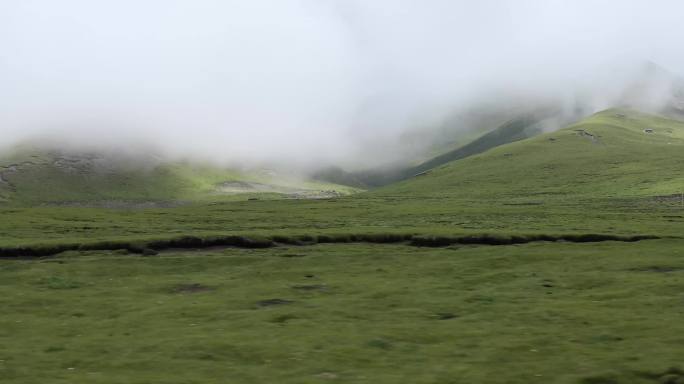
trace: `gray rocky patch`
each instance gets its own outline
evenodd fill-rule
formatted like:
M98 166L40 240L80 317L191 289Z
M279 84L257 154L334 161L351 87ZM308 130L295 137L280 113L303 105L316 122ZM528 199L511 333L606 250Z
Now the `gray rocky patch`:
M285 195L287 198L298 199L319 199L339 197L343 195L339 192L334 190L313 190L298 188L277 185L257 182L237 181L229 181L218 184L216 188L219 193L233 194L248 193L276 193Z
M597 135L591 133L583 129L576 129L575 132L580 136L586 138L590 140L595 144L600 144L602 143L600 139Z
M268 184L256 182L234 181L230 181L228 182L224 182L218 185L218 191L225 193L236 193L259 192L265 192L284 193L290 191L296 191L296 189L284 187Z

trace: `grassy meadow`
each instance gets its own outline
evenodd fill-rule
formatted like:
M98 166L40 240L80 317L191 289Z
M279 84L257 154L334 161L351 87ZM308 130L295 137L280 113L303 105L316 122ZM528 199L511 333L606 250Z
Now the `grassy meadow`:
M254 250L230 248L163 252L152 258L108 252L65 253L56 258L35 261L5 260L0 271L3 315L0 321L0 375L6 383L101 383L397 383L663 383L668 377L680 380L681 354L684 343L684 296L684 264L680 240L655 240L632 243L553 244L541 243L510 246L457 246L445 248L414 248L403 245L334 244Z
M218 197L189 195L188 189L149 184L137 177L136 185L156 189L132 199L118 184L94 184L110 198L142 203L154 199L174 205L103 207L78 201L54 171L47 179L36 173L14 178L17 190L5 190L6 202L0 205L0 281L0 383L578 383L583 384L684 383L684 284L683 123L631 111L609 110L558 131L511 143L450 163L400 183L362 193L325 199L282 199L276 194L247 194ZM576 243L574 239L595 239L597 235L619 239L626 236L655 237L659 239ZM417 246L422 238L456 239L436 247ZM536 240L514 244L469 240L482 238ZM248 244L211 242L222 235L249 240ZM17 191L35 189L39 180L51 181L38 192L16 198ZM31 250L56 250L37 257ZM72 193L91 195L90 186ZM207 175L204 192L215 184ZM187 180L202 176L186 170ZM265 239L268 248L256 249Z

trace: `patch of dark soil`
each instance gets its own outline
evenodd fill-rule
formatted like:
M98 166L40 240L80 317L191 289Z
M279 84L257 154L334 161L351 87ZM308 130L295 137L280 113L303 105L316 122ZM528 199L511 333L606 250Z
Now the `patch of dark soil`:
M294 301L285 299L275 298L274 299L270 299L262 300L257 302L257 306L262 307L267 307L283 305L294 303Z
M192 283L188 284L179 284L173 287L171 291L172 293L183 294L189 294L205 292L212 291L215 289L214 288L197 283Z
M577 243L611 241L632 242L660 238L649 235L621 236L617 235L588 234L550 235L543 234L506 236L502 235L431 236L421 236L406 234L378 234L373 234L281 236L264 237L258 236L248 237L235 235L202 237L192 236L184 236L162 240L142 242L112 241L103 241L92 243L25 246L13 247L0 247L0 258L28 259L53 256L66 251L86 251L97 250L110 251L125 250L131 253L146 255L153 255L162 250L185 249L203 249L223 247L250 248L271 248L282 244L295 245L311 245L323 243L407 243L412 246L433 247L447 247L460 244L481 245L509 245L543 241L554 242L564 241Z
M684 270L684 268L680 267L666 266L649 266L645 267L641 267L635 268L630 269L630 271L637 272L646 272L665 273L669 273L676 272Z
M657 236L644 235L626 236L595 234L550 235L540 234L536 235L520 235L508 236L486 235L473 235L456 237L442 236L416 236L412 238L410 244L415 246L432 247L445 247L457 244L501 245L525 244L526 243L543 241L554 242L562 241L579 243L611 241L632 242L651 239L658 239Z
M280 315L273 317L270 321L274 323L283 324L291 320L293 320L299 318L295 315L291 314L282 314L284 315Z
M288 253L280 255L280 257L289 258L296 258L305 257L305 255L303 254Z
M447 312L443 312L439 313L436 313L436 318L439 320L449 320L454 319L459 317L458 315L453 313Z
M297 237L278 235L272 236L272 241L279 244L292 245L302 246L305 245L309 245L313 243L313 238L309 236L310 240L306 241L302 240L302 237Z
M661 372L636 371L620 372L614 372L598 375L583 378L578 382L581 384L630 384L636 382L651 382L655 384L684 384L684 372L681 368L673 367Z
M158 254L158 252L156 250L148 248L144 248L141 253L144 256L153 256Z
M327 286L322 284L314 284L310 285L295 285L291 287L293 289L305 291L310 291L323 290L327 289Z
M173 249L202 248L206 248L226 246L232 246L242 248L269 248L275 244L270 239L253 237L251 238L240 236L221 236L209 237L183 236L181 237L165 240L153 241L147 244L149 248L157 250Z
M541 202L522 202L518 203L503 203L503 205L514 206L531 206L542 205L545 203Z
M676 367L672 367L662 372L639 372L635 375L648 379L651 379L654 383L665 384L684 384L684 371L680 368Z
M67 251L78 250L80 245L76 244L63 244L61 245L30 246L8 247L0 247L0 258L11 259L34 259L44 257L53 256Z

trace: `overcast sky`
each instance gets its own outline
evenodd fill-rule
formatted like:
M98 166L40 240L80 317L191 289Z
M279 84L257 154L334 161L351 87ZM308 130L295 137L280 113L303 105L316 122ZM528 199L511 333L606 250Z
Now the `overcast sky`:
M38 135L57 135L78 143L124 145L128 140L151 141L173 153L198 155L223 160L239 159L256 160L287 158L296 161L349 161L384 152L367 144L389 143L402 131L414 125L437 121L450 111L482 94L513 90L534 95L563 92L589 78L589 74L618 63L651 60L679 74L683 73L684 1L521 0L425 0L417 1L385 0L0 0L0 145L6 145Z

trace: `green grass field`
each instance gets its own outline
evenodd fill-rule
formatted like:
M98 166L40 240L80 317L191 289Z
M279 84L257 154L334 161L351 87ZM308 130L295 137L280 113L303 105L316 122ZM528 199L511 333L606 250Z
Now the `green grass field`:
M4 261L0 270L3 315L0 321L0 377L11 383L321 383L325 382L374 383L660 383L670 367L682 367L684 263L680 241L656 240L636 243L566 244L531 244L515 246L466 246L438 249L414 248L401 245L323 245L262 250L218 249L210 251L169 251L152 258L113 253L66 253L57 258L37 261Z
M253 198L268 199L297 196L310 197L328 197L332 195L344 195L359 191L355 188L307 179L266 169L244 170L219 166L201 162L173 161L146 154L142 151L134 152L128 157L119 155L55 150L34 146L20 146L0 157L0 202L14 206L63 205L133 207L149 205L172 206L196 202L232 201Z
M607 110L562 130L505 145L445 165L413 178L377 190L329 199L279 199L273 196L248 201L249 194L216 199L140 182L154 193L119 188L125 201L171 201L185 195L183 206L99 208L90 200L81 205L57 203L79 201L56 172L48 178L59 193L50 197L50 188L23 197L14 190L0 207L0 280L3 315L0 319L0 383L295 383L344 382L355 383L684 383L683 295L684 283L684 203L684 123L630 111ZM584 243L538 241L513 245L452 245L435 248L411 246L408 237L567 238L594 234L609 236L653 236L661 239L632 242L611 241ZM176 249L170 240L195 235L201 247L217 236L242 236L257 241L268 238L277 241L266 249L227 247ZM110 250L70 251L43 258L20 257L23 251L86 248L108 243ZM167 244L144 256L134 250L156 242ZM35 175L22 184L27 188L43 176ZM88 184L76 192L90 196ZM392 240L394 244L371 244Z

